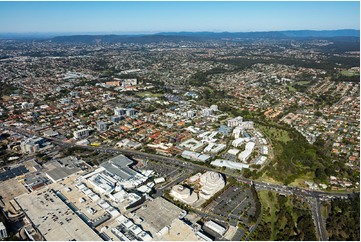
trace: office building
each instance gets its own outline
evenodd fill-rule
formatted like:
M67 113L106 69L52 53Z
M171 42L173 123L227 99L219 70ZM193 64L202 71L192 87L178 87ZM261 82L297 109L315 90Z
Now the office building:
M132 116L136 114L136 110L132 108L130 108L126 110L126 116Z
M228 127L234 127L238 126L243 122L243 118L240 116L229 120L228 121Z
M114 115L117 116L121 116L126 114L127 109L123 108L116 108L114 111Z
M78 130L73 132L74 138L77 139L81 139L86 137L89 136L89 130L87 129L81 129L83 130Z
M107 126L105 122L101 121L98 121L97 123L97 127L98 131L103 131L107 130Z

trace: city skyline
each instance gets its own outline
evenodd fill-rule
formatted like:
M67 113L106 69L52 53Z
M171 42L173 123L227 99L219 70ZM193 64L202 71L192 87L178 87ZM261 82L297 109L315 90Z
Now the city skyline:
M3 24L0 28L0 33L89 33L93 32L112 33L152 33L168 31L184 31L241 32L295 30L324 30L347 29L359 29L360 9L360 2L293 2L288 2L0 2L0 20Z

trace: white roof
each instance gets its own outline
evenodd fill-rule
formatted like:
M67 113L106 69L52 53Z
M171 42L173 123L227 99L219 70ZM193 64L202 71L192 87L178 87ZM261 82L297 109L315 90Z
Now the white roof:
M99 201L98 204L98 205L104 209L106 209L110 207L110 204L104 200L103 199Z
M149 186L143 185L138 188L136 189L139 191L143 193L149 193L151 190L151 188L147 187Z
M257 160L256 164L258 165L262 165L267 159L267 157L265 156L260 156Z
M238 149L229 149L227 153L234 155L236 155L241 151Z
M144 232L141 232L138 236L140 240L145 241L151 241L152 239L152 238L147 232L143 231Z
M111 206L107 209L105 210L113 217L115 217L119 215L120 213L118 210Z
M225 160L218 159L216 160L211 162L211 166L212 165L219 167L223 167L224 166L231 169L238 169L240 170L244 168L249 168L249 165L247 164Z
M85 194L88 195L93 193L92 190L86 187L81 191Z
M163 177L158 177L160 178L156 178L155 177L154 182L157 183L165 182L165 178Z
M119 223L122 223L128 219L128 218L123 215L120 215L117 219L116 221Z
M133 226L135 224L130 220L128 219L122 223L125 227L129 229L129 228Z
M142 232L144 231L139 227L140 226L134 225L129 229L133 232L133 234L137 235L141 233Z
M214 231L221 235L223 235L226 231L226 229L220 225L212 221L207 221L204 225Z

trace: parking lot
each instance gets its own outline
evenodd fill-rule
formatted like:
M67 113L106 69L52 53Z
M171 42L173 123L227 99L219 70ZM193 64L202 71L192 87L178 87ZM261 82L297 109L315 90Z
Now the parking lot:
M216 198L214 204L216 204L213 209L213 213L230 218L236 225L236 221L239 220L246 222L249 216L254 214L255 208L255 203L250 189L234 185L227 189L220 197Z
M164 177L173 176L178 175L176 174L180 172L180 168L162 163L150 162L148 162L146 168L147 169L152 170L159 174L160 176Z

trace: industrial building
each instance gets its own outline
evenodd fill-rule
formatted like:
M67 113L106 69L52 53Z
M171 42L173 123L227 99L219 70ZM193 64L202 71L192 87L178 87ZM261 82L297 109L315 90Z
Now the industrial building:
M262 155L268 155L268 147L264 145L260 147L260 151Z

